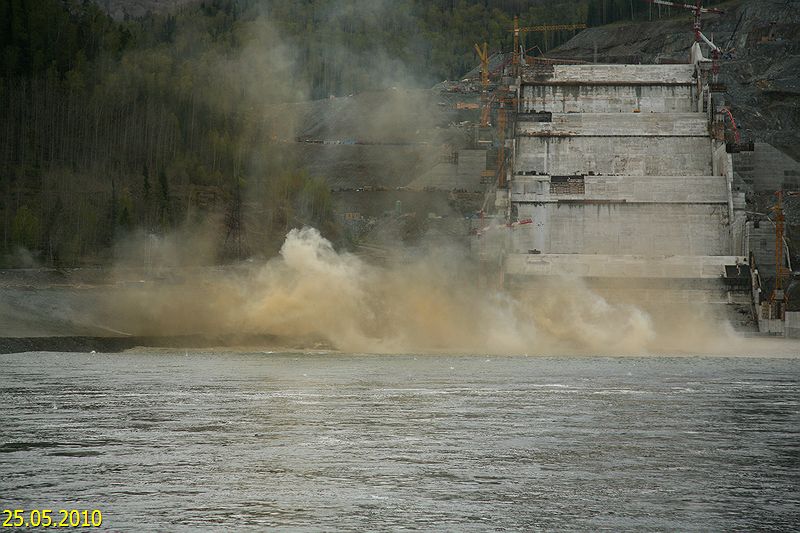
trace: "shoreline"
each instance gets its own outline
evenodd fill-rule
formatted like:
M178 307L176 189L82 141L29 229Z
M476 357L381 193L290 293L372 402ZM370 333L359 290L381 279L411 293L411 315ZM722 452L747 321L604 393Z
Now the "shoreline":
M241 345L270 346L281 344L278 337L267 335L237 336L175 335L171 336L96 336L77 335L71 336L7 337L0 337L0 354L31 352L81 352L118 353L135 348L164 348L187 349L226 347Z
M191 349L234 351L244 350L292 352L323 352L329 354L341 353L350 355L381 356L409 355L416 356L437 356L551 358L706 358L751 358L800 359L800 341L767 335L751 335L739 337L738 350L734 351L731 346L721 346L692 352L682 351L661 351L626 353L606 352L602 351L586 352L566 350L543 353L532 352L527 354L473 353L468 352L430 349L424 352L349 352L340 350L320 340L290 339L273 335L217 335L187 334L183 335L144 336L93 336L87 335L12 337L0 337L0 355L39 352L85 353L120 353L137 348L182 350Z

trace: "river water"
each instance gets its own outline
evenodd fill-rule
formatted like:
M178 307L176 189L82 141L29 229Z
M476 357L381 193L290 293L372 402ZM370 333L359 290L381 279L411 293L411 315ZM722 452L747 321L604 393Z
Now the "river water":
M260 530L527 530L798 530L800 522L800 360L793 358L648 358L420 356L135 351L118 354L35 353L0 355L0 500L2 508L101 509L104 528L126 531Z

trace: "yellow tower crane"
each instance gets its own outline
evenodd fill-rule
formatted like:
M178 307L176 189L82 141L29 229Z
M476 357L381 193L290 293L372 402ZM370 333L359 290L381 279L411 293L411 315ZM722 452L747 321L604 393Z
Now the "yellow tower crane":
M485 41L482 47L475 43L475 49L481 62L481 83L482 87L481 96L481 127L488 127L489 123L489 98L488 94L489 84L489 62L488 45Z
M520 35L527 32L538 32L559 31L567 31L587 28L587 24L569 24L547 25L541 25L525 27L519 27L519 16L514 16L514 28L508 31L513 31L514 41L514 45L512 57L512 64L514 75L519 75L520 57Z

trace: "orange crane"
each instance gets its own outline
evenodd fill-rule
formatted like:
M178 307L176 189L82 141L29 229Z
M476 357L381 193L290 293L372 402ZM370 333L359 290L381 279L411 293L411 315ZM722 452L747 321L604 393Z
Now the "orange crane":
M514 41L514 45L512 57L512 63L515 75L518 75L520 62L520 34L528 32L539 32L558 31L584 29L588 27L586 24L569 24L547 25L541 25L526 27L519 27L519 16L514 16L514 28L508 31L513 31Z
M488 127L489 123L489 116L490 112L489 107L489 98L488 94L489 82L489 62L488 45L485 41L482 47L475 43L475 49L481 62L481 83L482 87L481 96L481 127Z
M780 190L775 193L777 197L776 205L772 209L775 213L775 226L776 234L775 253L776 275L775 287L770 297L770 301L774 302L782 292L784 280L788 278L791 273L789 269L785 266L784 255L784 237L785 219L783 207L783 199L784 195L793 196L798 196L800 193L792 191L786 191Z

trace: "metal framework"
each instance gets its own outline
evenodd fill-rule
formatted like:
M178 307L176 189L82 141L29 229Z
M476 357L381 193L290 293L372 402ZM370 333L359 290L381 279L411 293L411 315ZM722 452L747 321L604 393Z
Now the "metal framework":
M513 45L512 62L514 75L519 75L520 67L520 59L521 55L520 48L520 35L527 32L570 31L568 30L584 29L588 27L586 24L568 24L546 25L540 25L525 27L519 27L519 16L514 16L514 26L511 30L514 38Z

